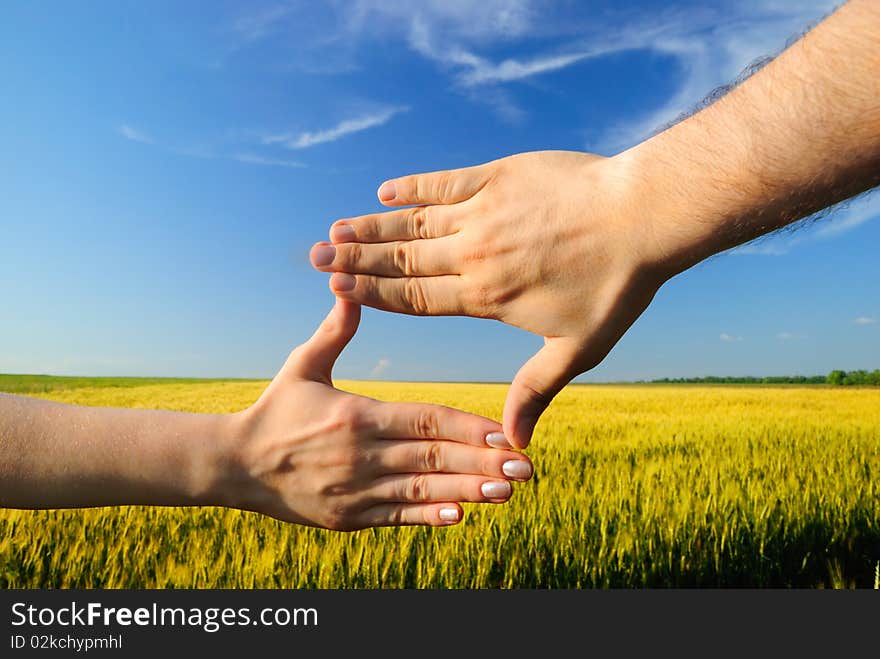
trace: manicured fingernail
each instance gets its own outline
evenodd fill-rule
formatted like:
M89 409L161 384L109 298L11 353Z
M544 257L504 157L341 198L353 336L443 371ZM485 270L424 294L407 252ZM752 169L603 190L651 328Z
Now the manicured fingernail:
M504 434L500 432L493 432L486 435L485 440L488 445L496 448L509 449L513 447L508 441Z
M512 478L523 479L528 479L532 474L532 468L530 464L522 460L510 460L502 464L502 470L505 475Z
M449 522L457 522L460 517L458 509L452 508L444 508L439 511L439 517L442 521Z
M512 488L509 482L487 482L482 484L481 491L484 496L489 499L503 499L509 497L512 492Z
M338 224L331 227L330 233L330 237L333 242L350 242L355 240L355 231L353 226L345 224Z
M331 288L337 292L350 292L356 287L356 277L346 273L334 273L331 277L330 282Z
M397 195L396 186L393 181L387 181L382 184L378 190L378 198L382 201L389 201L394 199Z
M336 253L336 249L333 245L327 244L319 244L312 247L310 256L312 264L317 267L321 267L329 265L335 259Z

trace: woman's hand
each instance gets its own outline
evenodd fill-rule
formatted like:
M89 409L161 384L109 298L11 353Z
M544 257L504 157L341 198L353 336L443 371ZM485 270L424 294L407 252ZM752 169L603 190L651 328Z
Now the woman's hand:
M336 390L331 383L331 368L359 326L360 306L340 300L311 339L293 351L284 367L254 405L234 418L227 473L218 490L225 492L224 505L257 511L286 521L347 531L374 526L401 525L448 526L462 520L460 501L502 503L512 495L510 480L528 480L534 469L524 454L492 447L506 445L498 422L441 406L409 403L385 403Z
M572 152L551 151L520 154L466 169L409 176L386 182L379 189L379 199L388 206L420 205L415 207L337 221L330 229L331 242L314 245L310 257L315 268L333 273L330 288L340 298L391 311L422 315L465 315L496 319L544 336L546 345L521 368L510 387L504 411L504 432L518 448L527 446L538 418L559 390L577 375L597 365L642 312L665 279L661 263L663 255L649 225L641 219L622 159Z

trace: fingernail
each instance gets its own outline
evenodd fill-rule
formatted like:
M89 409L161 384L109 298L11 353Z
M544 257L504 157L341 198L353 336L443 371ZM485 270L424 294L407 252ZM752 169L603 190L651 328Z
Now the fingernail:
M330 237L333 242L350 242L355 240L355 231L353 226L345 224L338 224L331 227L330 233Z
M457 522L460 517L458 509L452 508L444 508L439 511L439 517L442 521L451 522Z
M335 273L331 276L330 283L331 287L334 291L341 292L350 292L356 287L356 277L346 273Z
M312 264L317 267L322 267L331 264L335 258L336 254L336 249L333 245L327 244L320 244L313 247L310 255Z
M505 475L512 478L523 479L528 479L532 474L532 468L529 463L521 460L510 460L502 464L502 470Z
M501 499L509 497L512 492L512 488L509 482L487 482L481 485L481 491L484 496L489 499Z
M387 181L382 184L378 190L378 198L382 201L389 201L394 199L397 195L396 186L393 181Z
M512 446L508 441L505 435L501 432L493 432L485 435L485 442L490 446L497 448L508 449L512 448Z

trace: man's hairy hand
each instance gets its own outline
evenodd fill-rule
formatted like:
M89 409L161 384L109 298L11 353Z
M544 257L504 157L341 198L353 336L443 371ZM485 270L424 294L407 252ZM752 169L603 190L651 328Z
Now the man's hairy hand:
M315 268L334 273L329 284L338 297L394 312L422 315L464 315L496 319L545 337L545 346L521 367L511 386L504 411L503 430L516 447L527 446L537 420L554 396L574 377L598 364L649 303L663 280L658 264L657 243L648 226L635 220L618 160L576 152L547 151L515 155L471 168L409 176L387 182L378 192L385 205L414 207L338 221L330 228L331 243L315 244L310 255Z

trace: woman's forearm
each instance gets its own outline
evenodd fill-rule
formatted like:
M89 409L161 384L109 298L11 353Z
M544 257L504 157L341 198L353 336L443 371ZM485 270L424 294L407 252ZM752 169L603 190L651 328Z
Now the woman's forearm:
M880 184L880 4L871 0L852 0L729 94L693 116L616 158L625 164L630 185L633 177L641 183L632 200L646 211L664 258L674 274L711 255L752 239Z
M332 385L331 370L337 357L358 328L360 307L339 301L311 339L297 348L257 401L242 412L225 415L82 407L0 393L0 507L33 508L67 508L137 504L168 506L215 505L260 512L285 521L340 530L413 524L443 526L459 523L464 515L459 502L504 503L513 493L511 481L527 481L534 471L528 458L512 449L495 421L442 406L410 403L386 403L336 390Z
M193 505L214 503L222 470L222 445L229 435L230 416L195 414L163 411L82 407L0 393L0 506L26 508L81 507L134 504L167 505Z

